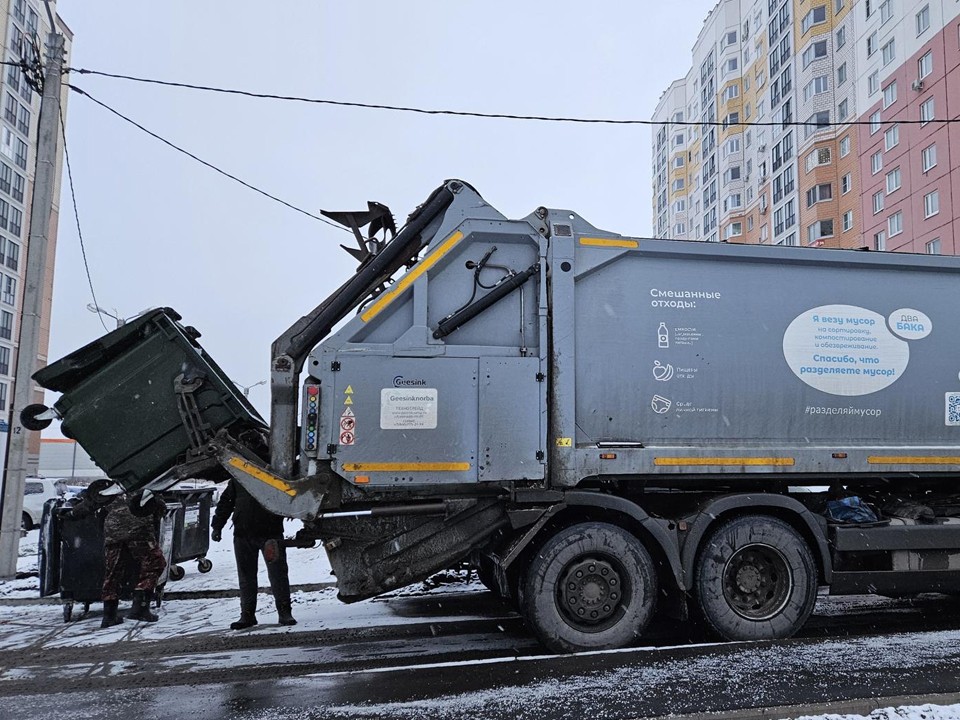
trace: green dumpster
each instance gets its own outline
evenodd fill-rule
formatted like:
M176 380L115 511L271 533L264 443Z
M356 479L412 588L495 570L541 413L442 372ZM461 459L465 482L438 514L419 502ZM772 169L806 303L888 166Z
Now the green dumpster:
M53 407L62 418L61 430L65 436L75 439L106 474L129 490L137 490L183 462L190 448L224 428L235 435L249 429L267 429L262 418L196 341L199 333L178 323L182 317L169 307L148 312L32 375L45 388L63 394Z

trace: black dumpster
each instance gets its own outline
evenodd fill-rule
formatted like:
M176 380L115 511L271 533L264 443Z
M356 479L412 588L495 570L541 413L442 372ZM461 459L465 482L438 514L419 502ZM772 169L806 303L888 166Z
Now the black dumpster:
M100 602L104 572L104 562L102 521L98 514L76 519L66 519L61 516L70 508L70 502L59 499L49 499L45 505L40 533L39 551L40 557L40 596L45 597L59 593L63 606L64 622L72 620L74 603L82 604L84 615L92 603ZM155 597L157 607L161 604L165 585L172 562L175 518L181 506L175 503L166 503L166 512L160 524L157 540L168 565L159 578ZM127 562L128 574L121 584L120 595L125 600L130 599L136 580L134 567Z
M173 542L173 563L170 569L170 579L179 581L184 575L185 571L178 563L197 559L198 569L201 573L209 572L214 564L204 556L209 551L211 508L216 487L191 488L176 486L161 493L163 500L169 504L177 507L175 515Z
M107 475L128 490L136 491L182 462L187 451L223 428L237 434L247 429L267 429L262 418L196 341L200 333L179 324L180 315L168 307L146 313L34 374L34 379L45 388L62 393L54 407L62 418L61 432L77 441Z

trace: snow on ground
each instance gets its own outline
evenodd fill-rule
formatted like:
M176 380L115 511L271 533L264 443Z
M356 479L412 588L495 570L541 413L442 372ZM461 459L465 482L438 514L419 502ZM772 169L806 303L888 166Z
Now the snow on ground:
M125 623L109 629L100 630L100 604L95 602L88 617L64 624L62 609L55 594L48 603L10 603L0 607L0 649L20 648L38 644L49 648L92 645L139 640L154 641L191 634L222 633L239 614L238 598L166 599L159 610L160 621L156 623ZM330 583L331 587L309 590L295 590L292 594L293 612L298 621L297 627L283 627L276 624L276 613L264 562L260 561L258 609L257 615L261 625L244 632L265 633L286 633L424 622L425 618L398 614L391 606L391 600L413 592L429 592L431 596L484 591L481 584L462 575L448 576L444 585L428 581L374 600L346 605L337 600L329 563L322 546L312 548L288 548L289 577L292 586ZM194 561L181 563L187 573L182 580L167 583L167 592L212 592L237 589L236 568L233 555L232 528L228 523L220 543L211 542L207 557L214 563L210 573L200 574ZM39 579L34 576L18 580L0 581L0 600L35 599L39 598ZM34 530L21 539L18 571L36 573L38 568L37 549L40 531ZM284 533L289 537L299 528L299 521L287 520ZM82 611L78 603L74 608L75 617ZM443 617L431 616L431 620L443 621ZM128 603L121 603L122 614Z
M866 716L853 714L830 714L813 716L804 715L793 720L955 720L960 717L960 705L949 705L945 706L928 704L917 706L903 706L878 709Z

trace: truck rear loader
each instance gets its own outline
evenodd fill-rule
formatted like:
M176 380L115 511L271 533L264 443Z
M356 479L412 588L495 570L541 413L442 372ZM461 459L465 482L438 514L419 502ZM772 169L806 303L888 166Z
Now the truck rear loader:
M197 342L199 334L169 308L150 312L34 374L39 385L62 394L52 409L34 405L20 413L25 427L38 430L56 418L106 472L129 490L165 487L185 477L235 478L269 510L305 523L293 543L324 542L344 602L362 600L418 581L441 569L469 561L487 586L516 605L542 644L559 652L626 646L642 636L654 612L701 616L712 631L726 639L780 639L796 633L811 613L820 587L835 593L960 593L960 312L960 259L853 251L636 239L597 229L573 211L540 208L521 220L508 220L461 180L438 187L397 233L386 207L327 215L354 230L358 271L271 346L271 421L265 423ZM828 510L837 504L884 510L852 521Z

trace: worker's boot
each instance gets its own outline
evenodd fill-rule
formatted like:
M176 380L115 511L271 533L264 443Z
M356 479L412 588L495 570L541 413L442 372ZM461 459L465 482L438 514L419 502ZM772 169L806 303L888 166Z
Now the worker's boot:
M278 621L280 625L291 626L298 624L296 620L292 615L291 604L289 603L282 604L278 603L277 607L278 615Z
M123 623L123 618L117 616L119 602L116 598L112 600L106 600L103 602L104 610L103 616L101 624L101 628L107 628Z
M152 595L152 591L142 590L134 590L133 597L132 610L126 615L127 619L148 622L155 622L160 618L149 610L149 606Z
M251 605L252 604L241 602L241 614L239 619L230 625L230 629L237 630L246 629L257 625L258 621L255 615L255 604Z

